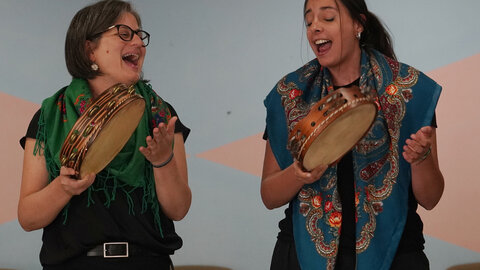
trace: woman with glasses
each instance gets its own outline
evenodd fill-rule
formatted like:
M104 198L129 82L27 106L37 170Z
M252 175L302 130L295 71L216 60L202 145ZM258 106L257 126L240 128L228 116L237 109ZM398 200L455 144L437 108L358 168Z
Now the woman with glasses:
M43 243L40 254L40 260L44 269L171 269L170 255L182 246L182 239L176 234L173 222L185 218L191 203L191 192L188 184L186 158L184 144L190 130L181 123L173 107L158 96L147 82L142 79L142 68L150 36L147 32L141 29L140 17L130 4L122 1L111 0L98 2L79 10L72 20L66 36L65 51L67 69L73 78L69 84L42 102L41 108L32 119L26 135L21 141L25 149L22 182L18 211L18 220L26 232L43 228ZM132 87L145 99L145 109L139 124L126 144L115 158L98 175L90 174L75 180L76 170L61 165L58 154L71 127L91 103L105 91L119 82Z
M266 207L272 209L287 205L284 218L279 224L280 231L273 254L271 265L272 270L314 269L345 270L429 269L429 263L424 253L423 223L416 212L418 204L429 210L436 206L443 194L444 180L438 164L436 138L435 108L442 88L417 69L397 61L387 31L374 14L369 11L364 0L305 0L303 15L307 37L315 58L297 70L283 77L267 96L264 102L267 111L265 136L267 140L261 187L261 196ZM298 124L312 110L332 118L342 110L323 109L317 102L338 88L357 89L372 96L378 111L370 129L356 145L340 159L330 164L321 164L310 170L305 170L300 162L294 159L292 153L307 144L287 139ZM327 121L319 117L308 123L316 129ZM337 147L342 144L342 135L332 139L328 146ZM340 127L353 133L354 121ZM364 120L366 115L354 110L357 121ZM310 133L306 133L300 140L308 141ZM340 104L348 100L338 98Z

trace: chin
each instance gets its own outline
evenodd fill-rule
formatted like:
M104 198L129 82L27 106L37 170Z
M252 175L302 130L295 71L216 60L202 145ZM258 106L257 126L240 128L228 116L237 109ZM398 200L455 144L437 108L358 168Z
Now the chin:
M123 80L123 83L127 85L127 86L135 84L139 81L140 77L140 75L135 75L137 76L130 76L127 78Z
M336 59L333 59L330 57L323 56L319 57L317 55L317 59L321 66L328 68L335 66L337 63Z
M331 61L329 61L322 57L317 57L317 59L320 65L324 67L327 67L328 69L329 65L330 67Z

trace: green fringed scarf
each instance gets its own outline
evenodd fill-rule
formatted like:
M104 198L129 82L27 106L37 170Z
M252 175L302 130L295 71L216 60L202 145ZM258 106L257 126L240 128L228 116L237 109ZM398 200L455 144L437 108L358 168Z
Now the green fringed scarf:
M143 188L142 213L150 209L154 215L155 223L158 227L163 238L160 220L160 206L156 194L154 177L152 167L138 149L142 146L146 146L145 138L151 134L151 130L161 122L167 123L171 116L167 105L152 89L150 85L140 81L135 86L136 93L144 97L146 103L145 111L139 124L133 134L120 152L102 171L98 173L94 184L88 188L88 203L86 207L95 202L92 198L92 192L104 192L106 199L105 204L107 208L115 198L118 190L123 191L126 195L129 207L129 214L135 215L133 208L133 202L130 193L139 188ZM59 156L62 145L67 135L77 120L87 109L92 102L92 98L87 81L74 78L69 86L63 88L49 98L45 99L42 104L40 117L38 125L37 141L34 151L34 156L42 149L46 160L50 182L59 175L61 165ZM65 225L68 215L68 203L63 212Z

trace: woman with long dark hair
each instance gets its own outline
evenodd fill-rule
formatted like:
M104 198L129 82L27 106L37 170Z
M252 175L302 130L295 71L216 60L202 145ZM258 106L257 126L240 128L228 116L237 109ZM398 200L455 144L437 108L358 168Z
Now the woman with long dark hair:
M402 269L429 269L429 264L424 252L423 224L416 211L418 204L429 210L437 204L443 192L444 180L439 168L437 154L435 108L442 88L421 72L396 60L389 35L377 17L369 11L363 0L306 0L304 6L304 18L309 44L316 57L304 66L282 78L264 100L267 112L265 138L267 140L261 187L262 200L269 210L288 204L285 217L279 224L280 229L271 264L271 269L357 269L361 270ZM337 89L357 86L362 92L374 96L378 112L368 132L337 163L320 165L310 170L305 170L301 163L292 157L293 148L287 136L318 100Z

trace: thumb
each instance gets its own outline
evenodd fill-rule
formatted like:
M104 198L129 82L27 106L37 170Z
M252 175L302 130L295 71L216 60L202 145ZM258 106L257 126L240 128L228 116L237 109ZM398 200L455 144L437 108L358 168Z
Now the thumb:
M175 117L172 117L169 121L167 125L167 129L169 132L170 130L172 134L175 129L175 124L178 118L179 117L173 116Z
M422 132L424 136L428 138L432 136L433 128L430 126L425 126L421 128L421 132Z

